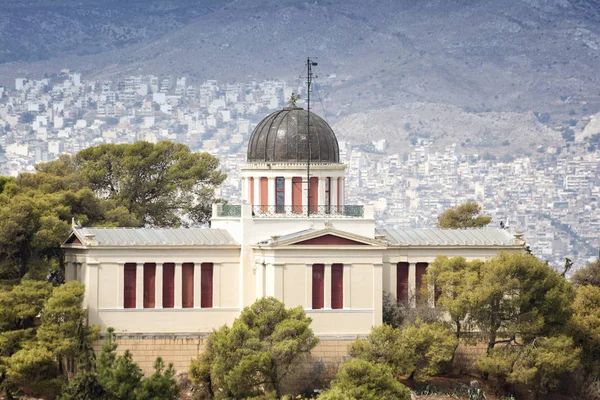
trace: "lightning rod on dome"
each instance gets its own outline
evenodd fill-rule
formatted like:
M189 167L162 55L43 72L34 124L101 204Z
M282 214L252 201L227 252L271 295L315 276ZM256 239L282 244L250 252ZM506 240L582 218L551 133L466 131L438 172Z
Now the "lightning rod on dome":
M312 67L319 64L309 57L307 57L306 65L307 71L306 79L307 87L307 133L306 131L307 139L307 198L307 217L310 217L310 174L311 146L310 145L310 97L312 81L313 78ZM292 99L294 99L294 95L292 93ZM318 204L314 206L318 208Z

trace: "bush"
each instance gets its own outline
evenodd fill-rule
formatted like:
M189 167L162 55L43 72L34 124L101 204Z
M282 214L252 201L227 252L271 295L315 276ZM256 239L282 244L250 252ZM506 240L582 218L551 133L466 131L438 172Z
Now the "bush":
M445 364L452 360L458 341L448 325L440 322L426 323L418 319L414 324L409 324L402 328L394 328L388 325L374 327L366 340L358 340L350 345L349 352L351 356L390 367L395 376L408 375L410 379L424 380L433 375L439 374Z
M231 328L225 326L214 332L208 337L204 353L190 365L190 379L202 389L207 397L214 397L217 392L221 397L237 398L247 398L274 394L280 398L282 390L282 382L317 344L318 340L310 328L311 319L307 317L301 307L286 309L283 303L274 298L263 298L258 300L251 306L244 309Z
M330 389L323 392L319 399L322 400L409 400L411 397L410 391L395 379L390 368L385 365L377 364L361 359L352 359L345 363L341 371L339 372Z

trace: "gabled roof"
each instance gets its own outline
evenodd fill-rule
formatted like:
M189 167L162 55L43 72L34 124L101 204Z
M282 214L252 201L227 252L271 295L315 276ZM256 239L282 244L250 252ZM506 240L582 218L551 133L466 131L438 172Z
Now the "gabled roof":
M525 243L516 237L508 231L503 229L486 227L486 228L447 229L433 228L426 228L394 229L388 228L376 229L376 235L382 235L391 245L406 246L521 246Z
M84 245L89 245L101 247L104 246L237 246L238 244L226 230L222 229L200 228L74 228L72 233L65 243L67 246L71 243L76 243L75 238Z
M335 245L350 245L384 247L388 244L382 241L348 232L339 230L332 227L327 227L323 229L308 229L285 235L279 236L273 236L269 239L258 243L258 245L279 246L306 245L320 246L329 244L320 242L316 239L322 238L326 238L330 243L332 238L338 239L337 243L331 243Z

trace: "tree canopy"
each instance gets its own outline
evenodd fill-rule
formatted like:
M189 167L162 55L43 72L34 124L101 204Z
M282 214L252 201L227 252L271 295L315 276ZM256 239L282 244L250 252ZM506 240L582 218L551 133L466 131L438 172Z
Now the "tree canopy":
M469 263L460 258L438 258L432 266L429 277L440 294L439 305L447 309L456 323L472 323L487 336L490 351L497 342L498 334L513 339L519 337L529 340L541 335L551 335L563 332L571 316L571 303L574 297L574 291L568 281L547 264L528 254L500 252L497 256L482 262L477 261Z
M453 209L449 209L440 215L438 217L438 221L437 226L441 228L460 228L483 227L489 224L492 219L488 216L480 215L481 211L481 206L474 202L468 202Z
M141 141L133 144L105 144L88 148L79 152L75 157L75 166L100 198L114 200L138 217L141 225L164 226L182 225L184 216L189 216L193 222L204 223L210 214L209 208L214 195L214 188L221 184L227 176L218 170L219 160L206 152L194 153L185 145L168 141L163 141L156 144Z
M85 289L76 280L55 288L46 282L24 280L11 289L0 291L0 392L4 391L9 395L18 390L33 396L52 396L60 392L67 379L66 364L75 362L81 354L83 348L90 347L98 332L97 327L85 327L85 311L81 306Z
M49 271L62 269L62 255L60 244L67 237L74 219L84 226L176 226L186 224L202 224L208 220L215 189L226 177L218 170L219 160L206 153L192 153L187 146L166 141L155 144L144 142L119 145L104 145L88 148L74 156L64 155L52 162L37 164L37 173L22 173L16 178L0 177L0 279L17 279L27 275L32 278L45 278Z
M272 297L258 299L253 305L244 309L231 328L225 326L214 332L208 337L204 353L189 366L191 380L203 388L208 396L212 397L217 393L226 398L246 398L270 394L281 395L282 381L302 359L317 345L318 341L310 327L311 319L306 316L302 307L286 309L284 304Z

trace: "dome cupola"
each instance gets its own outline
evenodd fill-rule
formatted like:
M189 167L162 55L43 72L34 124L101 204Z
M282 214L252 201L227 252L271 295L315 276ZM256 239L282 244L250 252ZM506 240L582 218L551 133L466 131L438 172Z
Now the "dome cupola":
M255 128L248 143L247 163L278 162L307 162L307 132L308 112L302 108L296 107L286 107L281 110L272 113L262 120ZM327 122L317 115L310 112L310 163L339 163L339 148L337 140L333 131Z

